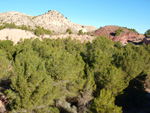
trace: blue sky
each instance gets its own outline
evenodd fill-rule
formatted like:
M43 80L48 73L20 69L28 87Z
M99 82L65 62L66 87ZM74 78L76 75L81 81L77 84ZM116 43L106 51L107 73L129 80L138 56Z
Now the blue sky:
M102 27L108 25L116 25L131 28L135 28L139 33L143 33L147 30L150 29L150 0L2 0L0 4L1 4L0 8L0 12L13 11L17 11L31 15L36 16L38 15L43 14L49 10L56 10L63 14L66 17L72 22L84 25L89 25L97 27L97 28Z

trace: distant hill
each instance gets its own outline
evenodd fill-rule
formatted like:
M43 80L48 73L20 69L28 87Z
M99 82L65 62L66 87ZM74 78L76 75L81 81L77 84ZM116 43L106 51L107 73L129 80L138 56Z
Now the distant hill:
M84 32L91 32L97 29L98 28L96 28L92 26L86 26L74 23L73 23L70 21L60 13L54 10L55 11L50 11L44 14L37 16L32 16L18 12L14 11L4 12L5 13L0 13L0 24L7 23L14 23L14 24L19 26L24 25L28 26L29 28L29 26L34 29L37 26L44 27L42 28L48 29L52 31L55 31L57 33L62 33L66 32L66 31L68 28L72 30L74 33L78 33L79 30L82 30Z
M98 29L95 31L94 30L94 35L97 36L104 35L108 37L109 38L114 41L118 41L122 43L123 44L127 44L129 42L140 42L146 37L142 34L137 33L134 29L124 28L126 27L114 26L104 26L106 27L102 27Z

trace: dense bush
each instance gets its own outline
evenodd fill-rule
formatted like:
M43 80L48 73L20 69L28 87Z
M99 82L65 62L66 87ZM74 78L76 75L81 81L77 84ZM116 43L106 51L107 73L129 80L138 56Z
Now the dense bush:
M44 112L49 113L54 112L54 113L74 111L98 113L112 113L110 112L121 113L123 109L119 106L115 105L115 101L116 97L124 91L124 89L128 87L130 82L139 75L144 76L140 73L144 73L149 79L150 71L150 46L143 45L137 46L130 44L123 46L119 43L113 42L108 38L104 36L100 36L91 43L82 43L78 41L72 40L70 38L66 39L45 39L41 42L39 39L31 40L27 39L15 45L10 41L0 41L0 80L11 80L10 87L5 88L5 93L9 100L10 111L15 112L34 112L39 113ZM146 82L150 80L147 78ZM43 28L37 28L40 30ZM66 102L63 105L62 102Z
M11 61L9 61L9 58L8 60L6 52L1 49L0 50L0 80L8 78L10 76L10 72L9 72L11 69Z

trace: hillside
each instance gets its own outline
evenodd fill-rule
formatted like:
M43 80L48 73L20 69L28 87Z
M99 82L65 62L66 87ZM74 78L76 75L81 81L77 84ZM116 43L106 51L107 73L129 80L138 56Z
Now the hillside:
M32 16L18 12L14 11L4 12L5 13L0 13L0 24L5 23L14 23L14 24L19 26L24 25L29 26L34 29L35 29L36 26L44 27L46 29L50 29L48 30L55 31L57 33L62 33L66 32L66 31L69 27L74 33L78 33L79 30L83 30L85 32L90 32L96 30L96 28L92 26L86 26L74 23L73 23L70 21L60 13L59 12L54 10L55 11L50 11L44 14L37 16Z
M24 30L13 28L9 29L11 28L6 28L1 30L0 31L0 40L10 40L14 42L14 44L16 44L21 40L35 38L39 38L37 39L43 40L45 38L56 39L61 38L59 39L63 39L71 37L71 39L76 40L78 40L82 42L83 43L84 41L88 42L88 41L92 42L92 41L95 37L88 35L83 35L71 34L65 33L67 34L50 35L46 35L46 34L38 36L34 34L34 32L26 30Z
M104 35L108 37L113 41L119 42L118 41L122 43L123 44L127 44L129 42L140 42L146 37L142 34L137 33L134 29L129 29L124 27L116 26L104 26L106 27L102 27L98 29L94 32L94 35L97 36ZM119 29L123 31L118 35L117 36L115 32Z
M25 39L30 39L34 37L35 38L37 38L37 36L35 36L32 32L19 29L2 29L4 30L0 30L0 40L10 40L14 42L15 44L19 42L21 38L22 39L24 40Z

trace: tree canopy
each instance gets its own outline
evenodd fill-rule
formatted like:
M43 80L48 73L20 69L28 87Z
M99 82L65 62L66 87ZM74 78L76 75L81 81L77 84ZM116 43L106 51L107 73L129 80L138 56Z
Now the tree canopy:
M4 96L5 94L9 100L10 112L34 112L39 113L44 112L49 113L53 112L54 113L64 112L68 113L71 111L77 112L112 113L110 112L121 113L122 111L122 107L115 104L115 100L118 95L124 92L124 90L129 86L130 82L136 78L140 75L147 75L146 83L148 84L150 73L150 46L144 45L137 46L132 44L127 44L126 46L122 46L119 42L113 42L108 38L104 36L97 37L99 38L94 39L92 43L82 43L78 41L69 39L45 39L41 42L38 38L33 40L27 39L18 43L17 45L13 45L13 42L8 40L4 41L0 41L0 81L6 80L10 81L9 87L5 88Z

